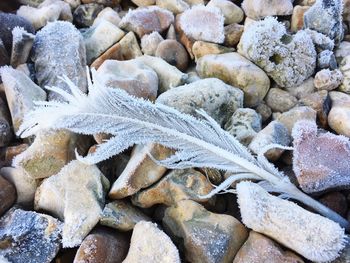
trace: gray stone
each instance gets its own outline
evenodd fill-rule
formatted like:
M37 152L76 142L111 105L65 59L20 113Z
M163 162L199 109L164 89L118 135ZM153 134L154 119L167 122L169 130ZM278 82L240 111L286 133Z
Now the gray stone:
M259 20L268 16L282 16L291 15L293 11L293 6L292 1L288 0L244 0L242 4L242 7L246 15L250 18L255 20Z
M337 63L333 52L329 50L325 50L321 52L320 52L317 57L317 67L320 69L325 69L330 68L328 69L332 70L337 68Z
M83 4L78 6L75 10L73 14L73 17L74 23L80 27L88 27L92 25L94 21L98 14L102 11L104 7L102 5L95 3L91 3L87 4Z
M265 98L265 101L267 105L271 108L273 112L283 112L287 111L292 108L297 104L297 99L289 93L287 91L277 88L271 88Z

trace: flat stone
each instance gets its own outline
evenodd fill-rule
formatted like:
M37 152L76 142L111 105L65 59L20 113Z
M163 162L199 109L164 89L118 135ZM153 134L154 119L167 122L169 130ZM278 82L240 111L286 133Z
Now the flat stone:
M282 16L291 15L293 11L293 5L291 1L289 0L244 0L242 4L242 7L245 13L248 17L253 19L255 20L259 20L265 17L270 16Z
M12 31L13 39L11 55L10 62L11 66L15 68L20 65L26 63L29 57L33 44L35 36L35 35L29 33L22 28L18 27L15 27Z
M328 123L331 128L336 132L339 134L344 135L348 137L350 137L350 120L349 122L350 116L350 95L340 92L334 91L330 91L329 94L332 104L331 110L329 111L328 118Z
M166 209L163 223L168 230L176 237L184 241L185 257L187 261L195 263L207 263L212 262L221 263L228 263L233 261L234 256L247 238L248 234L247 229L238 220L231 216L227 215L211 213L198 203L190 200L184 200L177 203L177 205Z
M0 174L0 216L1 216L15 203L17 195L16 194L16 189L14 185L8 180L2 176Z

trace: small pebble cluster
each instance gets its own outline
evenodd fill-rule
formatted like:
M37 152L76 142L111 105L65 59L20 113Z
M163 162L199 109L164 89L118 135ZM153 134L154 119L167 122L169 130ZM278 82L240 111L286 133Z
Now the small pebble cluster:
M65 101L60 94L46 88L52 86L69 92L66 77L84 93L88 92L88 69L95 69L99 82L109 88L122 89L131 95L175 108L180 112L202 118L197 109L203 109L224 129L256 155L268 147L265 157L288 176L297 187L343 217L350 219L350 117L350 0L113 0L20 0L0 2L0 46L0 262L23 263L120 263L255 263L350 262L350 244L344 241L344 228L311 210L267 192L263 185L245 181L233 184L237 194L224 194L204 199L215 187L229 177L230 173L208 168L168 169L155 163L151 157L163 160L172 154L173 150L157 144L137 145L114 157L94 165L87 165L77 160L75 151L82 155L93 152L111 135L98 132L92 136L79 135L67 130L44 130L29 138L20 139L17 133L24 118L35 106L35 101ZM269 145L293 146L293 152Z

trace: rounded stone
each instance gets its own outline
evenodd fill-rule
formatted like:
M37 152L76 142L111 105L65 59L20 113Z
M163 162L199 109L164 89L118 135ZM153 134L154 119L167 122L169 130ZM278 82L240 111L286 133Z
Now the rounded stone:
M156 56L161 58L170 64L178 68L179 70L184 71L187 69L188 63L189 58L186 50L178 41L170 39L168 39L159 43L159 44L155 53Z

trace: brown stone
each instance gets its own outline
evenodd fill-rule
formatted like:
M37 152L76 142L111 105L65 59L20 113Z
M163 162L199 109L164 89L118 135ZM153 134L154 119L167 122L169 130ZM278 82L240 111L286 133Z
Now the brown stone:
M0 175L0 217L5 212L13 205L16 200L16 190L13 184Z
M188 55L186 50L178 41L170 39L168 39L159 43L156 50L155 55L156 56L161 58L170 64L178 68L179 70L184 71L187 69L188 63Z
M192 52L194 56L196 61L201 57L202 57L209 54L221 54L231 52L235 51L234 50L234 48L229 48L218 44L201 41L195 41L192 47Z
M333 192L323 195L319 200L320 202L334 211L345 218L347 213L348 207L347 200L345 196L340 192Z
M233 23L235 24L231 24L224 27L225 40L224 41L225 46L231 47L236 46L239 42L244 29L244 26L239 24Z
M292 32L296 32L302 29L304 24L304 13L311 7L307 6L304 6L296 5L293 10L292 16L291 19L291 30Z
M182 29L181 28L179 21L182 14L178 14L176 17L175 22L175 29L178 34L179 40L184 46L189 54L191 59L194 59L194 55L192 52L192 47L196 40L186 35Z
M4 147L0 149L0 160L2 165L0 166L11 166L13 158L24 151L29 147L29 145L25 143L21 144L12 146Z

